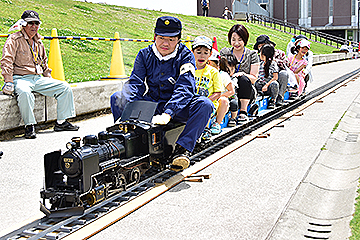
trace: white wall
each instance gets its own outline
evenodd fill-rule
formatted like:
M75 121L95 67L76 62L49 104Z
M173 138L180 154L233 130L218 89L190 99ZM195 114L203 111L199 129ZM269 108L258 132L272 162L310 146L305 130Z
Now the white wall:
M105 3L113 5L140 8L159 11L182 14L188 15L192 15L197 16L197 0L87 0L87 2L100 3Z

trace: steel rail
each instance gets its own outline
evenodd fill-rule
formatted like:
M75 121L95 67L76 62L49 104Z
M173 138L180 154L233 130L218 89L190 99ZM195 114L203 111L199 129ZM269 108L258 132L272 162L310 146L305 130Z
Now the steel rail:
M161 177L171 177L176 174L170 170L166 170L147 178L136 185L105 200L86 210L84 214L80 216L75 216L67 218L49 219L45 217L36 220L26 225L3 236L0 239L12 239L27 238L32 240L35 239L60 239L64 237L68 234L95 220L96 218L100 217L113 209L121 206L135 197L140 195L156 185L152 182ZM57 230L60 233L54 234Z
M56 219L49 219L45 217L38 219L3 236L0 239L18 239L22 238L33 239L85 239L93 235L129 214L182 181L187 177L205 168L221 158L255 138L257 134L267 131L279 122L284 121L292 116L296 110L299 111L316 101L316 98L321 98L350 81L352 77L360 73L360 68L350 73L344 75L321 87L310 92L306 95L282 107L266 113L253 119L249 122L243 125L235 127L212 140L212 144L205 149L194 153L191 157L191 167L179 173L166 170L158 173L154 173L138 184L109 198L86 210L82 216L76 216L68 218ZM95 228L91 225L100 220L104 223Z

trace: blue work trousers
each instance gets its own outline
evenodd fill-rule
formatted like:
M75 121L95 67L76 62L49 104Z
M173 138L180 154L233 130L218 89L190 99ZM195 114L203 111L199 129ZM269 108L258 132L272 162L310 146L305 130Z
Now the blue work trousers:
M57 120L64 120L75 116L75 109L72 90L70 86L67 82L58 80L51 78L38 75L26 75L22 76L18 75L14 75L13 78L14 83L15 91L17 98L19 109L25 125L36 124L36 120L33 112L35 99L33 92L36 92L46 96L54 97L57 101Z
M186 125L183 131L178 138L176 143L180 145L189 151L192 152L194 148L197 141L207 125L211 115L214 109L214 106L212 102L209 98L202 96L195 96L192 100L178 115L174 116L174 121L182 122L186 122Z

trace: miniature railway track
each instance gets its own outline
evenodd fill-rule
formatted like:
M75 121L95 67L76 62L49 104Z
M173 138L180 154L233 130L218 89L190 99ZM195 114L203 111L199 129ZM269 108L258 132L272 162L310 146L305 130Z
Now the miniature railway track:
M1 239L85 239L93 235L129 214L182 181L186 178L196 173L255 138L258 135L265 132L276 125L284 121L305 108L339 88L345 85L357 75L360 75L360 68L350 73L344 75L296 100L256 118L243 125L235 127L214 139L205 149L194 153L191 158L191 167L183 171L178 173L168 170L152 174L136 185L129 188L125 191L118 193L86 210L82 216L75 216L67 218L51 219L44 217L36 220L8 233L0 238Z

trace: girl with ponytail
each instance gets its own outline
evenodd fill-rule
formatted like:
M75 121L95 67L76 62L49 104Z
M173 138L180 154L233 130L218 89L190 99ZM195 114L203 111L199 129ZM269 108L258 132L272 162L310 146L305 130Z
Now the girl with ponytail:
M276 63L273 59L275 51L273 45L269 44L264 44L260 50L260 61L261 59L260 66L259 75L257 81L255 82L255 86L259 94L271 96L268 103L268 108L271 109L275 108L275 102L278 96L279 92L279 84L277 80L278 78L279 69Z

